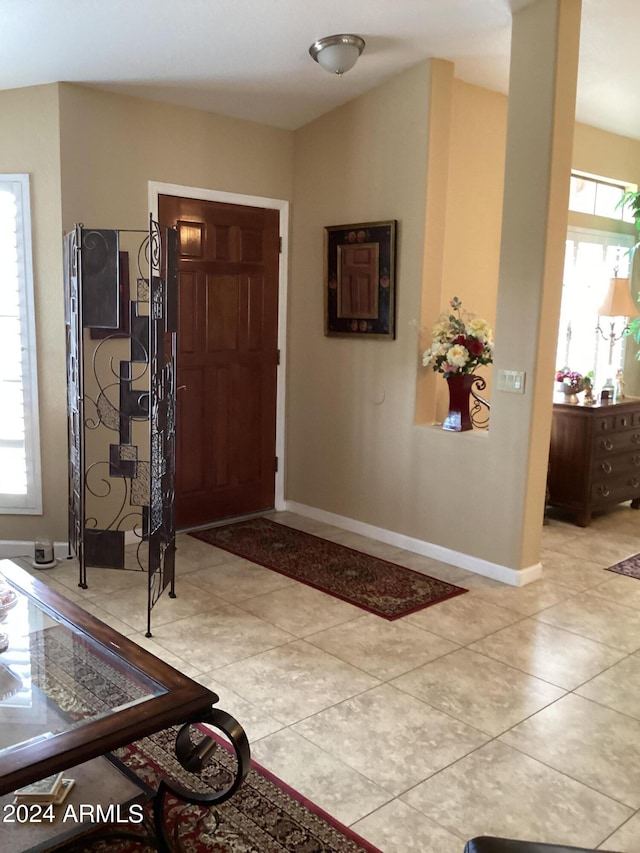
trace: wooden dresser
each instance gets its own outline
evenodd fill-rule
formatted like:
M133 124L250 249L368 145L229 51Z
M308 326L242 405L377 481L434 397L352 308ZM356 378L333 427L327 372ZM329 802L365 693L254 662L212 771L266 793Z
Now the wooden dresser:
M598 402L591 406L582 403L572 404L554 401L550 449L547 503L570 511L579 525L585 527L589 525L592 513L631 499L634 510L640 508L640 398L626 398L620 402L604 403Z

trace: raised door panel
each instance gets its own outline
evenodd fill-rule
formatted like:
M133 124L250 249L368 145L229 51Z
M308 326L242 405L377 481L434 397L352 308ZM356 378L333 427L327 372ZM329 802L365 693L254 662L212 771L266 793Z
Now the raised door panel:
M178 383L187 384L185 369L201 368L202 408L192 401L178 409L177 433L179 445L177 469L189 464L188 454L197 458L206 487L202 493L176 491L177 523L183 527L270 508L274 505L275 463L279 234L279 213L271 210L162 196L159 203L162 224L179 226L180 328L178 347ZM197 485L195 471L181 481L195 490ZM201 412L197 426L184 420L186 413L197 421L196 412ZM191 446L199 443L197 453Z
M242 320L240 310L241 301L240 286L240 278L236 275L207 275L206 342L207 353L212 354L224 352L233 353L238 350L239 336L239 330Z
M234 484L235 477L233 470L234 459L231 450L231 445L233 438L233 418L234 396L232 373L232 367L228 364L223 364L209 371L210 391L210 401L212 430L207 462L208 469L211 473L211 488L218 489Z
M178 327L177 344L181 355L198 353L202 335L201 324L203 303L205 294L196 274L192 272L184 272L179 274L180 308L178 314Z
M177 394L177 415L181 428L176 434L177 445L176 450L181 463L176 472L176 490L185 494L204 493L206 489L206 464L205 460L206 440L204 442L202 432L206 427L205 368L201 366L181 369Z

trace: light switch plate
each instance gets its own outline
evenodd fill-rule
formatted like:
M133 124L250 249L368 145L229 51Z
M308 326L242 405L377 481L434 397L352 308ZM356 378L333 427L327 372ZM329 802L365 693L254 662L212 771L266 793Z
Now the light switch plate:
M524 393L526 376L525 372L510 370L498 370L497 390L513 393Z

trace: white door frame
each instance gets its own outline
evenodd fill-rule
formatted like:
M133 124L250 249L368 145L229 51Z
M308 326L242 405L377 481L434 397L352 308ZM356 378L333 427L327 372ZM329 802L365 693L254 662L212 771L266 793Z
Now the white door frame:
M279 230L281 241L281 249L279 267L278 312L278 346L280 353L280 363L277 374L276 425L276 446L275 451L278 458L278 469L275 476L275 510L285 510L284 484L285 480L285 420L287 308L288 304L288 247L289 225L289 201L234 193L216 190L149 181L148 186L148 199L149 209L154 220L158 221L158 198L159 194L261 208L274 209L279 210Z

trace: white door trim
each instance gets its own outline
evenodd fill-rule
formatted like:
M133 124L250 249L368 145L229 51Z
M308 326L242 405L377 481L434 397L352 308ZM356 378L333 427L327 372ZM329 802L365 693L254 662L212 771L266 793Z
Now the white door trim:
M289 226L289 202L285 200L239 194L203 188L198 188L153 181L148 181L148 199L149 209L154 220L158 219L158 198L160 194L278 210L281 242L281 249L279 270L278 313L278 347L280 351L280 364L277 375L276 428L276 452L279 462L275 478L275 510L285 510L284 490L285 476L285 410L286 368L286 343L288 292L288 248Z

